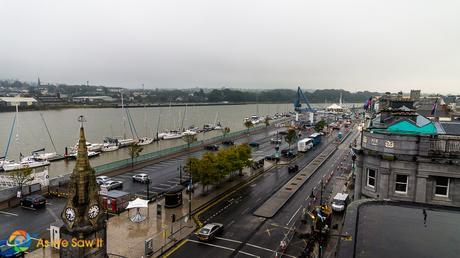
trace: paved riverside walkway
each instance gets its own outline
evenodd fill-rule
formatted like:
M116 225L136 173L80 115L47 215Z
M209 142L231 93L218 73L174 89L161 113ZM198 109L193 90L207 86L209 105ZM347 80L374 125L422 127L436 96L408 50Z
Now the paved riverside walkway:
M151 257L157 257L164 251L193 232L198 227L193 219L188 219L188 195L184 189L183 196L183 205L173 209L164 209L164 199L161 199L157 202L150 202L148 209L142 207L139 212L148 218L139 223L133 223L129 218L135 215L136 209L126 211L117 216L110 217L107 228L108 249L109 257L127 257L131 258L144 257L144 241L152 237L153 243L154 255ZM249 169L245 169L242 176L236 176L232 182L226 182L223 186L210 188L206 195L202 195L202 186L195 185L195 191L192 197L192 209L194 213L223 195L260 174L260 171L256 173ZM59 251L51 248L37 249L25 257L38 257L42 258L47 257L59 257ZM157 204L161 204L162 208L162 216L157 216ZM267 162L264 167L265 171L271 168L273 164ZM176 218L176 222L172 224L171 219L173 213Z
M290 180L274 194L263 204L254 212L254 215L267 218L272 218L284 205L301 187L310 177L327 159L336 149L338 147L334 144L331 144L320 154L304 168L301 170Z

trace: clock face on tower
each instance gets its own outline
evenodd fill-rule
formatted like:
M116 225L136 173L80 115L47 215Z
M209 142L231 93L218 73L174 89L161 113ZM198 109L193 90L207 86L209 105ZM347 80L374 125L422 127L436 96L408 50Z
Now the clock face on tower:
M65 216L68 221L73 222L75 219L75 211L74 209L69 207L70 208L66 208L65 211Z
M93 218L97 217L100 211L100 209L98 205L93 205L89 208L88 213L89 218L93 219Z

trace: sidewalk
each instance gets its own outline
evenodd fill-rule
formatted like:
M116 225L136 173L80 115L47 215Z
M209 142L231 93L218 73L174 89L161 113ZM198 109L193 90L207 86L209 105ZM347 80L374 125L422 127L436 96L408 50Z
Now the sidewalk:
M144 208L140 208L140 213L147 217L143 222L137 223L131 222L130 217L135 216L136 210L125 211L119 215L110 218L107 227L108 249L109 257L144 257L144 241L152 237L154 254L152 257L157 257L164 251L178 241L186 237L196 229L197 225L193 219L188 219L189 200L188 195L184 189L183 194L183 202L182 206L168 210L164 206L164 198L154 202L150 203L148 209ZM204 207L208 203L218 198L225 193L262 173L248 169L244 169L242 177L236 176L234 180L219 187L213 187L208 190L206 195L202 195L202 187L195 184L195 191L192 197L192 207L193 213ZM27 257L59 257L59 251L50 248L39 249L27 255ZM161 204L162 208L162 216L157 216L157 203ZM267 164L264 167L265 171L271 168L273 164ZM177 221L173 224L171 220L173 213ZM171 237L171 231L174 233Z

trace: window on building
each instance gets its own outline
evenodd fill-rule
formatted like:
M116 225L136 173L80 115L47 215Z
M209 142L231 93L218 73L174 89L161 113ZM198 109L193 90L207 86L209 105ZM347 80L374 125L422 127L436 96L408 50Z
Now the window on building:
M447 197L449 192L449 178L445 177L436 177L435 182L435 195L438 196Z
M367 186L374 188L375 188L376 180L376 171L373 169L368 168L367 171Z
M396 179L395 190L396 193L407 193L408 176L406 175L396 175Z

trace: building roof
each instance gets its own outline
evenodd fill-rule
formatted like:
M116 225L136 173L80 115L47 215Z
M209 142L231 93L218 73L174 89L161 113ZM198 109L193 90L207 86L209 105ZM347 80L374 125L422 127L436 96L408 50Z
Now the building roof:
M445 133L445 134L450 135L460 135L460 122L441 122L439 123Z
M348 207L342 233L352 236L346 240L341 239L338 252L338 257L371 257L376 258L385 257L457 257L460 252L460 231L456 225L460 225L460 208L407 202L395 201L360 200L353 203Z
M38 101L34 98L30 97L0 97L0 101L9 102L9 103L22 102L36 102Z
M342 107L334 103L334 104L331 105L326 108L327 109L337 110L338 109L344 109Z
M398 116L394 116L386 119L391 122L384 121L382 124L380 121L380 116L377 116L372 122L376 125L371 129L375 131L380 131L392 133L405 134L411 134L432 135L437 134L438 131L434 123L425 117L424 117L415 113L412 117L415 115L415 122L408 117L404 117L398 118ZM397 118L395 119L389 119L391 118Z

